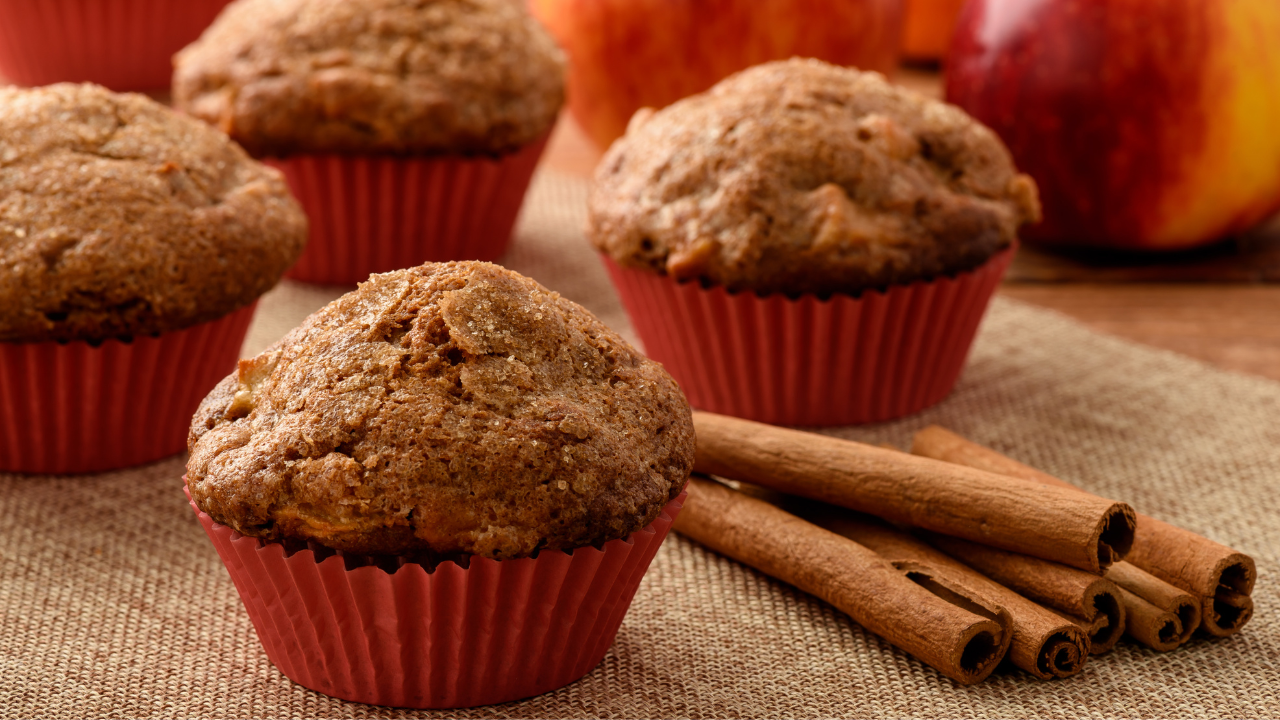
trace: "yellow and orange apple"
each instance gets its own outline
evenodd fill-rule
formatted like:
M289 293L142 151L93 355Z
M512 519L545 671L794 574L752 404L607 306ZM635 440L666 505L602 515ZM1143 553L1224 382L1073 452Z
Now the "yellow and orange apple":
M946 97L995 130L1006 141L1019 167L1039 183L1045 221L1024 234L1032 241L1140 249L1177 249L1205 244L1249 228L1280 209L1280 0L971 0L962 11L946 67Z
M573 116L602 150L623 134L632 114L642 107L661 108L679 99L702 91L734 72L759 63L796 56L815 57L829 62L888 73L897 66L901 29L901 0L529 0L533 13L548 28L569 56L568 103Z
M904 0L904 10L902 52L907 59L921 61L938 61L945 57L953 34L956 20L965 0Z

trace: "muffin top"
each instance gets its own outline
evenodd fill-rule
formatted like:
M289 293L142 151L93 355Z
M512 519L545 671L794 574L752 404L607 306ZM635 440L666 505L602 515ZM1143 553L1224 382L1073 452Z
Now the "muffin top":
M188 486L196 504L216 520L246 535L272 540L308 540L353 554L513 557L607 542L644 527L679 493L692 468L694 439L690 410L679 388L660 365L644 357L584 309L518 274L484 262L450 262L379 274L319 311L265 353L244 362L207 397L194 417L189 438Z
M519 2L511 0L235 0L200 38L175 56L174 105L221 128L257 156L296 153L434 153L496 155L510 152L539 138L552 126L564 97L564 56Z
M116 94L95 85L60 84L36 89L0 88L0 342L94 340L167 332L219 317L249 303L273 286L300 254L308 237L306 219L279 173L252 160L226 136L198 120L181 116L141 95Z
M642 109L598 165L590 198L588 236L597 248L623 265L761 294L850 293L972 269L1014 241L1019 224L1039 220L1039 205L1033 180L1015 171L1010 154L995 134L959 109L886 82L882 76L808 60L794 59L757 66L729 77L705 93L687 98L657 112Z

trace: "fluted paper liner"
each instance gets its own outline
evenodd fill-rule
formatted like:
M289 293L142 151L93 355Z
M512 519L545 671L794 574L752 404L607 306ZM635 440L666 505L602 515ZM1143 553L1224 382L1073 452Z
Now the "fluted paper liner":
M288 554L284 546L240 535L191 504L233 580L269 659L293 682L334 697L371 704L423 708L467 707L505 702L551 691L579 679L604 659L643 576L682 505L683 492L647 526L623 539L571 551L542 551L536 558L497 561L473 556L465 569L448 560L429 572L421 565L400 559L395 572L334 553L319 561L311 548Z
M682 283L650 271L622 267L604 255L605 264L649 357L665 365L695 408L773 424L818 426L876 422L905 416L940 402L955 386L984 311L1012 258L1014 247L1000 252L975 270L946 277L864 292L861 296L835 295L825 301L809 294L794 300L778 293L762 297L750 292L729 293L720 286L705 288L698 282Z
M171 82L173 54L198 38L229 0L0 0L0 75L19 85L38 86L59 82L95 82L117 91L168 90Z
M280 169L310 220L310 240L300 259L286 274L293 279L314 283L349 284L365 281L370 274L416 266L429 261L498 259L509 245L514 224L533 173L546 142L546 137L502 158L456 156L302 155L265 159L266 163Z
M0 343L0 471L49 474L99 472L153 461L183 451L192 416L207 393L234 368L255 308L252 304L216 320L182 330L135 338L131 341L108 340L95 347L87 342Z

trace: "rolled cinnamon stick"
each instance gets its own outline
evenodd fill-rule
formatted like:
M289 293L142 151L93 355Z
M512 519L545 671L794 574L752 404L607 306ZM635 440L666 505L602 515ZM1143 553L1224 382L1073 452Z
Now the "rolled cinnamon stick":
M693 416L697 436L696 471L750 482L855 510L904 524L953 535L1055 561L1097 573L1123 557L1132 543L1133 510L1127 505L1037 483L1011 483L1007 477L841 439L697 411Z
M1213 636L1223 637L1235 634L1252 618L1253 602L1250 596L1257 576L1256 565L1251 557L1192 532L1143 515L1135 539L1135 548L1141 548L1131 558L1132 563L1162 580L1197 596L1201 604L1200 627Z
M1202 536L1145 515L1138 515L1133 548L1126 560L1148 573L1197 597L1201 606L1201 627L1211 635L1226 636L1237 633L1251 617L1254 606L1250 597L1256 578L1256 566L1252 558ZM1025 465L938 426L930 426L918 432L913 439L912 453L1060 488L1075 488L1069 483Z
M1121 587L1120 591L1126 612L1126 634L1143 644L1159 652L1166 652L1177 648L1181 643L1182 625L1177 615L1154 605Z
M960 683L971 684L986 678L1006 653L1012 639L1011 620L1007 611L978 593L915 563L897 566L857 543L818 527L765 502L749 497L713 481L691 478L683 510L673 526L675 530L712 549L825 600L874 633Z
M1008 658L1018 667L1040 679L1066 678L1081 671L1089 652L1089 641L1085 631L1073 623L1010 590L906 533L886 525L873 518L812 503L796 507L801 517L870 549L891 562L913 562L934 568L956 582L976 590L1006 609L1011 616L1013 636Z
M1189 640L1201 621L1201 603L1197 597L1157 578L1130 563L1115 564L1107 570L1106 578L1114 582L1123 589L1129 623L1126 629L1131 636L1158 651L1172 650Z
M1111 581L1071 567L931 532L925 536L930 543L943 552L995 581L1040 604L1054 609L1071 619L1089 635L1091 654L1104 653L1112 648L1123 634L1126 624L1126 609L1120 589Z

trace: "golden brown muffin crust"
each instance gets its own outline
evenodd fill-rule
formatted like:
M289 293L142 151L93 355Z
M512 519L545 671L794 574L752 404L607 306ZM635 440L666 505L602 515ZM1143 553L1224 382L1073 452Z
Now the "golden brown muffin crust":
M238 0L229 5L200 39L176 55L173 88L175 105L218 126L258 156L332 152L503 154L531 143L550 129L564 100L564 58L549 36L530 16L522 3L509 0Z
M1015 171L1010 154L995 134L958 109L885 82L882 76L797 58L754 67L730 77L709 90L656 112L641 110L597 167L590 199L588 235L595 246L625 266L653 269L680 280L695 279L737 290L827 295L914 281L974 268L1015 239L1017 226L1040 218L1034 181Z
M217 318L251 302L273 286L301 252L307 237L306 219L278 172L253 161L223 134L192 118L183 117L141 95L114 94L98 86L62 84L34 89L0 89L0 342L95 340L176 330Z
M581 547L623 537L649 523L684 484L692 467L694 439L689 407L673 379L582 308L516 273L485 262L438 263L379 275L318 312L269 351L245 362L205 400L190 427L188 477L192 497L202 510L241 533L271 540L314 540L327 547L359 554L475 554L497 559L528 556L540 550Z

